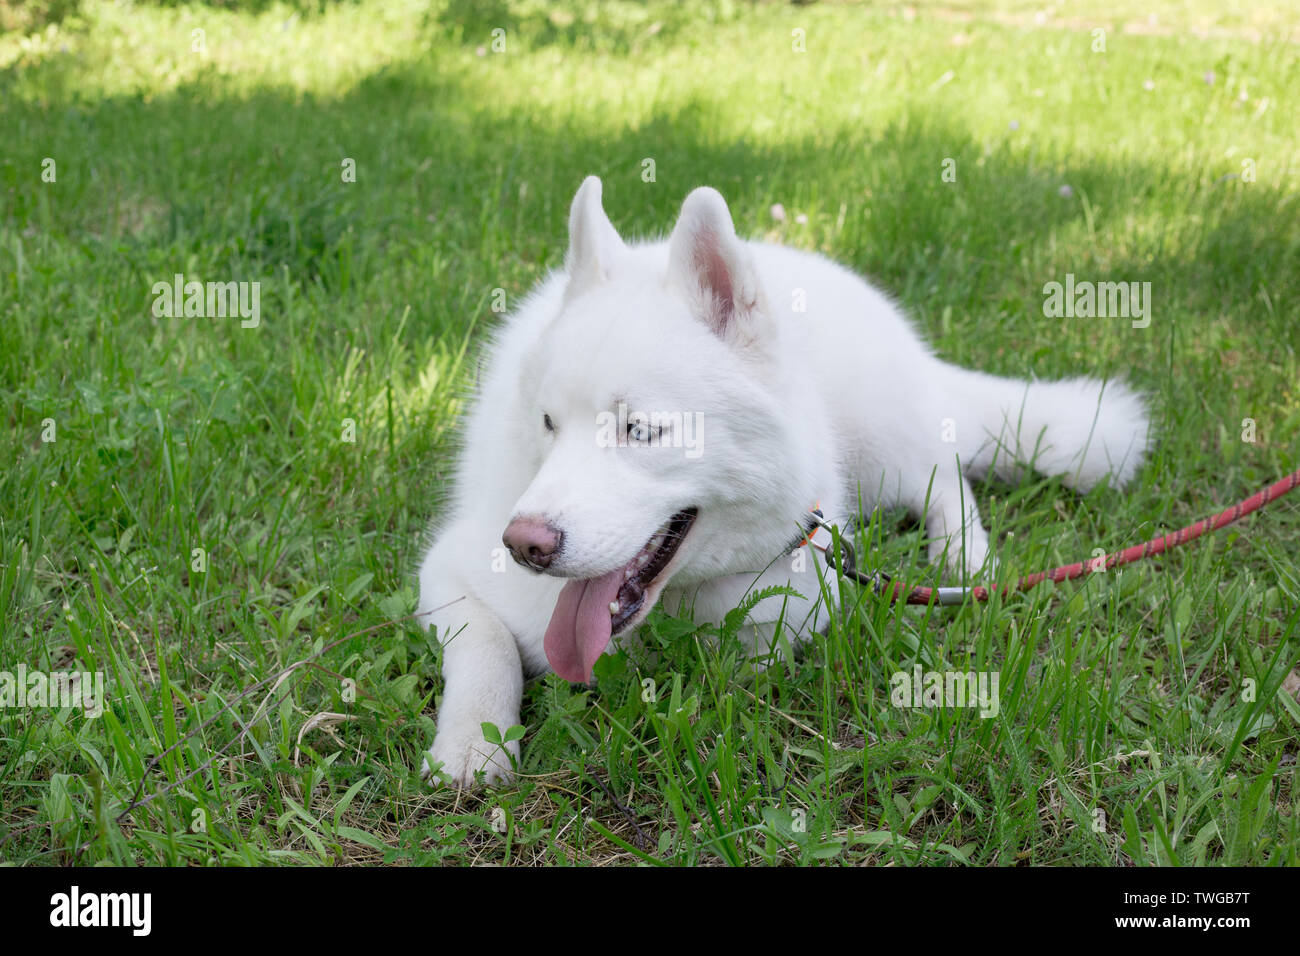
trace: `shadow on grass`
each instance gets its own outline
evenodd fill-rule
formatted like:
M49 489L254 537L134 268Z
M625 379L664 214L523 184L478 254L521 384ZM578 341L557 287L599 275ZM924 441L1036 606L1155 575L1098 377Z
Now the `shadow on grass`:
M105 283L124 324L146 337L151 282L179 271L236 277L283 276L300 292L330 298L342 330L368 344L396 331L395 303L410 303L417 327L455 338L484 308L493 287L520 293L563 256L568 202L585 174L605 177L607 211L625 236L665 234L690 188L710 183L726 195L742 232L818 249L871 276L909 307L945 357L1004 374L1104 374L1131 370L1140 384L1162 379L1166 402L1178 403L1175 375L1193 367L1200 387L1240 388L1202 331L1220 321L1241 361L1269 367L1294 353L1295 331L1280 304L1300 294L1298 239L1284 208L1295 200L1269 185L1218 181L1130 160L1046 163L1009 136L1001 143L977 142L955 114L940 117L900 104L898 119L874 136L847 121L812 140L794 137L778 143L721 135L717 119L728 106L697 95L631 129L592 116L577 122L523 106L513 111L486 98L471 76L434 59L382 69L336 100L272 89L231 97L210 81L155 98L115 97L86 103L73 95L47 109L12 99L0 109L0 124L15 131L0 176L9 200L3 227L34 243L43 238L83 249L105 275L131 274L131 284ZM1099 281L1151 281L1157 309L1152 327L1138 334L1122 319L1064 322L1043 317L1043 286L1068 272ZM1173 212L1148 241L1117 250L1094 238L1136 212L1156 219ZM38 181L43 157L59 158L57 187ZM946 184L938 174L943 157L957 158L960 182ZM656 182L641 180L645 157L658 157ZM780 224L767 211L778 201L792 214ZM52 329L66 318L53 306L45 319ZM792 222L796 210L810 214L807 227ZM386 310L377 325L372 307L377 298ZM355 183L341 174L354 161Z

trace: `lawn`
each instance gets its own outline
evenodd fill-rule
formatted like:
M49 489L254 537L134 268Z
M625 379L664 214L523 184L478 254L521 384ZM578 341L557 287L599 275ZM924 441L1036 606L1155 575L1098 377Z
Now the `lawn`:
M853 4L409 1L231 5L80 2L67 17L0 36L0 672L102 672L107 695L102 716L56 707L0 707L0 860L20 864L617 864L1300 864L1300 496L1175 552L1121 571L953 609L892 607L860 591L802 658L753 674L733 633L655 614L643 650L605 658L594 690L546 677L525 687L523 758L515 785L476 793L425 787L417 775L441 695L438 642L413 620L416 563L447 486L468 385L503 298L509 306L565 254L567 204L585 174L602 176L609 216L626 236L665 233L689 189L709 183L727 195L739 231L821 251L868 275L905 305L944 358L1002 374L1124 376L1151 395L1158 442L1133 487L1075 496L1053 479L977 488L1004 574L1038 570L1139 542L1221 509L1300 466L1300 33L1286 3L1155 2ZM891 676L916 669L998 673L1000 712L893 706ZM1045 285L1066 278L1151 283L1151 321L1046 316ZM155 287L175 277L261 284L258 323L158 309ZM859 533L859 562L916 583L936 583L918 527L886 512Z

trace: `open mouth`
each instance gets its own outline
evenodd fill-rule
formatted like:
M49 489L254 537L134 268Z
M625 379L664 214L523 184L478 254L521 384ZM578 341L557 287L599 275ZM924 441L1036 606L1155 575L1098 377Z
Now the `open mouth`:
M676 553L696 517L697 510L692 508L677 513L664 524L622 571L624 582L618 590L616 600L609 605L611 621L611 634L618 634L641 609L645 602L647 589L666 567Z
M626 565L597 578L572 580L565 584L558 599L545 635L544 644L549 663L559 676L574 683L590 680L593 665L613 637L636 620L663 583L658 580L674 558L698 514L696 507L673 514Z

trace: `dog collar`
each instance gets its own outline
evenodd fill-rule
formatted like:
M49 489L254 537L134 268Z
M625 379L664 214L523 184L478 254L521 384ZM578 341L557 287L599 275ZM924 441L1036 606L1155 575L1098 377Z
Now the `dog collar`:
M818 503L809 509L805 524L805 532L800 538L796 539L788 550L792 552L804 546L809 545L825 554L833 543L833 533L825 522L825 517Z

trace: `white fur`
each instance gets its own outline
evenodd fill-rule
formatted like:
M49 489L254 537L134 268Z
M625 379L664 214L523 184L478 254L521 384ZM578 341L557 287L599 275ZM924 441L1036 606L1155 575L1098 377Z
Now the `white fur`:
M483 740L482 721L504 729L518 723L523 677L549 669L541 642L565 580L598 577L627 563L671 514L694 505L700 515L634 626L659 596L669 610L689 609L697 620L718 621L753 588L788 582L807 599L769 598L749 615L757 651L774 641L779 619L794 638L823 621L815 560L785 555L813 504L843 525L865 508L901 506L924 518L932 556L959 572L984 567L989 547L968 479L992 471L1004 477L1027 465L1085 490L1109 474L1117 484L1132 477L1146 448L1149 423L1142 398L1121 384L1081 378L1057 382L1023 382L954 367L936 358L895 305L856 274L818 255L737 238L723 197L707 187L690 193L670 240L626 245L602 210L600 181L585 180L573 203L566 268L545 278L498 331L467 418L453 499L420 568L420 610L444 642L444 691L429 760L459 785L473 784L476 769L490 782L509 780L517 742L504 753ZM599 447L597 414L613 411L620 399L633 411L699 413L704 428L696 458L675 447ZM515 515L542 515L565 533L563 549L544 575L505 559L501 533Z

